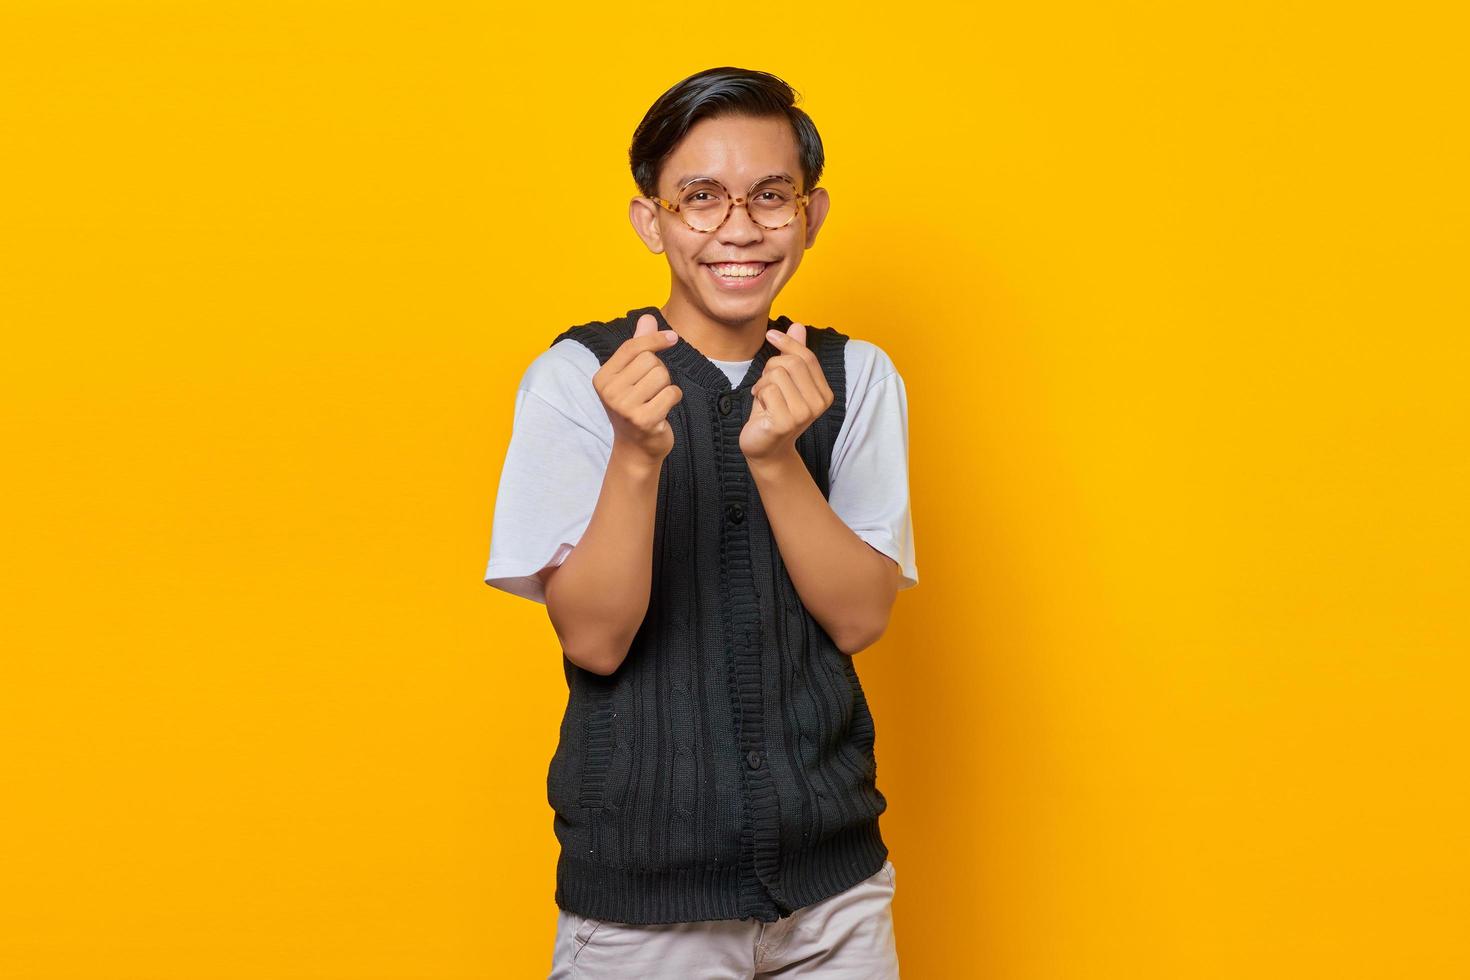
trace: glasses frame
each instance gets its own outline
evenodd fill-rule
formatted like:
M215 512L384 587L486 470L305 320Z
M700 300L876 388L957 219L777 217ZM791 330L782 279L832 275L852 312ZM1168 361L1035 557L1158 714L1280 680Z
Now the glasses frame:
M726 186L715 178L699 177L690 180L679 188L680 192L696 182L708 181L720 187L727 200L727 208L722 220L712 229L695 228L678 205L657 196L647 197L666 210L677 215L686 226L697 233L710 234L717 232L732 215L736 206L745 207L748 216L753 223L767 230L778 230L787 226L801 214L809 201L811 191L803 192L798 188L795 198L797 206L790 218L776 226L767 225L757 219L746 204L751 192L760 184L773 178L787 179L781 174L771 174L754 181L743 197L733 197Z

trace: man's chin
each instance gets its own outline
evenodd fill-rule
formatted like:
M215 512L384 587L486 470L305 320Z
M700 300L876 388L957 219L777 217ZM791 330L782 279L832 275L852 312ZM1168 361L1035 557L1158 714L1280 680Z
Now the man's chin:
M769 288L761 288L738 292L723 291L717 286L710 286L700 292L707 308L718 319L742 323L769 310L772 302L772 294Z
M721 296L707 306L707 312L717 321L733 327L742 326L757 318L767 315L771 306L763 294L759 296L743 297L735 302Z

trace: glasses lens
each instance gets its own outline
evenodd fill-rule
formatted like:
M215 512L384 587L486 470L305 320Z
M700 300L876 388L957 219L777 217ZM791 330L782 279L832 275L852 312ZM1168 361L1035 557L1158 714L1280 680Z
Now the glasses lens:
M748 200L752 219L765 226L775 228L788 222L795 216L797 205L797 192L794 185L783 178L770 178L759 183L751 190Z
M729 205L727 193L720 184L709 180L691 182L681 191L678 201L680 213L692 227L702 230L711 230L718 226L723 220Z

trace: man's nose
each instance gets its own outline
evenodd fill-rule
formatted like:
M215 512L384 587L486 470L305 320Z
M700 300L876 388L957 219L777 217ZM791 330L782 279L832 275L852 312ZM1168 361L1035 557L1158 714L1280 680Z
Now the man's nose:
M742 204L733 204L725 222L720 229L718 236L720 240L735 243L745 243L762 240L763 230L751 218L747 207Z

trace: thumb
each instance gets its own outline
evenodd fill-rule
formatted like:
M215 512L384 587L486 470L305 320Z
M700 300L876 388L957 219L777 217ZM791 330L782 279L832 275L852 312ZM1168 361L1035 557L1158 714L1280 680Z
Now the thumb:
M657 322L655 317L651 314L643 314L637 322L633 336L638 337L653 333L657 328Z
M786 332L787 336L806 347L806 328L802 323L793 322Z

